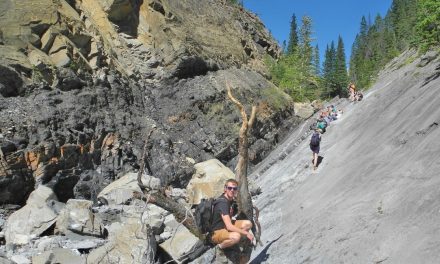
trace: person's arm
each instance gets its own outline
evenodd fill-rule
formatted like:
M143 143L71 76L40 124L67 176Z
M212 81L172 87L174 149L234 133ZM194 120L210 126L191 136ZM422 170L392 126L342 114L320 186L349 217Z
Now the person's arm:
M253 236L251 233L245 230L239 228L233 225L230 217L227 213L227 215L221 214L221 216L227 230L231 232L237 232L241 234L241 235L245 235L248 239L252 241L254 237Z

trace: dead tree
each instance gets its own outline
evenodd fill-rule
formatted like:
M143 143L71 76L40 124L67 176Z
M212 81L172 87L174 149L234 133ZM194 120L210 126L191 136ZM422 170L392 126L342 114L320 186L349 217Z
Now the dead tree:
M253 213L253 208L252 203L251 196L249 192L247 175L248 161L248 135L249 131L252 127L256 116L256 106L252 106L252 111L249 120L244 107L237 99L233 97L230 85L226 82L227 89L227 93L230 100L237 106L240 111L242 119L242 125L239 132L238 162L236 168L236 179L239 183L239 193L237 199L238 206L239 212L244 214L247 219L252 219Z
M241 113L242 123L239 133L238 161L236 168L236 179L239 183L239 191L237 199L238 208L240 217L251 220L253 224L253 229L255 238L259 243L259 236L260 230L255 229L256 221L259 227L258 220L254 221L253 210L253 206L250 193L249 191L247 175L248 163L248 141L249 133L254 123L256 116L256 106L252 106L252 111L249 120L244 107L237 99L233 97L230 85L226 83L228 97L237 107ZM252 251L252 246L249 242L244 245L243 258L248 260Z

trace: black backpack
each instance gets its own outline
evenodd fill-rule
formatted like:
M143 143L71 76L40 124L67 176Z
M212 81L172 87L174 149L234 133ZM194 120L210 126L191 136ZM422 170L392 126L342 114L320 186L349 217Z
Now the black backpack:
M218 197L220 198L212 198L202 199L198 205L197 206L195 212L195 218L196 224L199 230L202 234L206 234L211 232L212 230L213 212L215 204L218 199L225 199L227 198L222 198L223 196Z
M319 146L320 142L319 133L316 132L314 133L313 134L310 141L310 146L315 147Z

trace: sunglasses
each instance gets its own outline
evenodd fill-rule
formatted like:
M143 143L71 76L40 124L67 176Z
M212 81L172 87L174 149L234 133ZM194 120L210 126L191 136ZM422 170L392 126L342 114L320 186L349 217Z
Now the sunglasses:
M238 190L238 187L227 186L225 187L229 190L234 190L234 191Z

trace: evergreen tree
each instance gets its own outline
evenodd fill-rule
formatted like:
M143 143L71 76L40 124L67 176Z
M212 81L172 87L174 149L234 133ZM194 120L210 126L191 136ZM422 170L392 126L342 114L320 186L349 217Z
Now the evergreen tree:
M292 14L292 16L290 26L290 31L289 40L287 48L287 54L292 54L297 50L298 44L298 38L297 25L296 18L295 14Z
M323 75L324 95L325 97L329 97L333 95L333 91L335 90L336 83L335 79L336 67L335 68L336 62L336 51L334 46L334 42L332 40L330 47L327 45L326 49L325 56L323 71Z
M300 30L299 39L298 44L299 42L299 48L300 56L302 60L304 67L310 67L312 64L312 54L313 52L311 44L312 40L312 19L308 16L303 16L302 18L302 22Z
M320 61L319 48L317 43L313 50L313 56L312 61L314 72L314 73L316 76L320 76L321 72L320 65Z
M417 1L420 3L429 0L393 0L391 7L384 19L379 14L375 18L374 23L369 24L363 16L361 20L360 32L357 36L353 45L350 57L350 78L355 81L358 87L368 87L375 77L380 69L390 60L396 56L400 52L409 47L415 36L415 24L417 5Z
M334 89L332 92L332 96L334 96L338 95L342 97L342 96L346 96L346 91L345 87L347 86L348 80L347 70L346 63L345 50L342 38L343 37L339 36L334 64L334 73L335 75L334 80L335 82Z
M418 10L416 30L416 37L417 41L420 45L422 52L426 51L430 46L440 45L440 1L436 0L418 0Z
M287 53L287 47L286 40L283 40L281 49L283 54Z
M393 0L391 7L387 15L391 21L394 31L396 35L397 43L397 48L401 51L408 48L415 35L415 27L417 16L417 0ZM419 0L423 2L425 0Z

